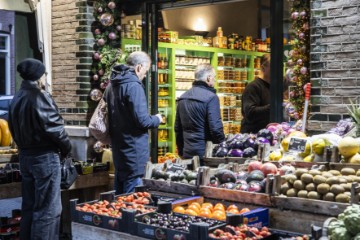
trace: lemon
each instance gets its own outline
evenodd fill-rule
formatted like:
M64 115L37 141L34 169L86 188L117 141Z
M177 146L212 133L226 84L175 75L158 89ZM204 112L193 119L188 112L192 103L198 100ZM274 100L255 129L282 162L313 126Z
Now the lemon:
M278 161L282 158L282 154L280 150L276 150L272 152L269 154L269 160L272 161Z
M314 156L315 155L311 154L307 156L302 160L305 162L313 162L314 158Z
M304 158L310 154L311 152L311 145L309 141L307 141L306 144L304 151L298 154L302 157L303 158Z
M281 146L286 153L288 150L289 145L290 137L288 137L284 138L281 142Z
M326 141L325 143L324 139L318 139L312 142L312 148L313 152L319 155L322 155L324 151L325 145L326 147Z

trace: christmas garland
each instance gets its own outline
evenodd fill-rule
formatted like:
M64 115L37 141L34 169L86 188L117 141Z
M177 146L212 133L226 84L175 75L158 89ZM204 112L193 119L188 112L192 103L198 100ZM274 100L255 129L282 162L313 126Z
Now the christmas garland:
M93 24L92 28L95 40L93 58L91 82L92 86L92 89L90 93L90 98L94 101L98 101L101 99L103 91L109 83L112 66L119 63L124 63L126 55L122 53L120 46L121 24L121 18L125 15L120 9L120 0L98 0L94 2L94 16L96 20Z
M292 5L291 10L291 15L292 25L294 40L294 44L292 49L289 53L289 59L287 64L289 68L287 71L287 75L289 76L290 80L294 85L292 91L290 91L290 97L289 99L292 106L287 109L290 109L289 114L292 118L301 119L303 115L304 110L305 94L304 85L310 82L310 76L309 67L310 63L309 59L310 53L310 29L309 25L310 15L310 1L298 0L290 0Z

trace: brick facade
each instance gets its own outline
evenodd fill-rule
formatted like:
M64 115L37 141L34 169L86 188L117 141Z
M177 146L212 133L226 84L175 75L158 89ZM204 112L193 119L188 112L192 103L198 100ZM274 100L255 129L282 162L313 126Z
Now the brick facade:
M314 131L326 131L333 127L339 119L348 117L346 105L349 103L349 98L354 99L360 95L360 0L311 0L311 12L312 16L311 23L311 65L310 69L311 73L312 93L311 101L312 103L312 116L309 122L309 130Z
M67 125L78 125L87 126L90 116L95 104L89 99L90 85L90 72L94 40L90 27L93 21L92 8L93 2L84 0L52 0L52 44L53 92L53 96L58 105Z

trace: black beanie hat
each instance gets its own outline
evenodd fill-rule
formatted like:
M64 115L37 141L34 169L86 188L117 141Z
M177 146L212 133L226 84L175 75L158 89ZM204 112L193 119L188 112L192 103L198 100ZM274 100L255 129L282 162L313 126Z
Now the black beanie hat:
M44 64L40 61L36 59L31 58L27 58L20 62L17 67L17 71L19 72L21 77L25 80L34 81L39 80L41 76L45 73L45 68Z

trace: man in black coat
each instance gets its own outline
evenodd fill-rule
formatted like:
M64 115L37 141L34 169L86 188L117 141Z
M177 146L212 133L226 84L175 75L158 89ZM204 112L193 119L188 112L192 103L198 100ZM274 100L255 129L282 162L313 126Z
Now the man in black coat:
M260 77L256 79L252 82L247 85L242 95L242 113L243 117L241 125L241 133L256 133L260 130L266 127L270 122L270 58L270 54L266 54L262 56L260 63L261 67L262 73Z
M133 52L128 57L126 65L118 65L113 68L111 76L111 83L106 89L104 98L108 104L110 133L115 171L114 187L117 194L133 192L135 187L141 184L141 178L144 177L146 164L149 160L149 152L148 129L158 127L162 119L161 115L159 114L153 116L149 115L147 102L143 85L141 81L144 79L151 65L150 57L145 52Z
M201 165L203 165L203 160L205 153L206 141L211 141L214 143L221 143L225 138L223 130L223 125L221 120L219 100L214 87L216 73L210 64L202 64L197 66L195 73L195 80L192 88L183 94L178 100L175 125L176 141L179 155L185 158L191 158L196 155L199 156Z
M18 147L19 151L19 155L20 169L22 177L22 207L20 229L20 239L24 240L35 239L59 239L60 216L62 211L60 185L61 180L60 165L60 155L65 156L71 151L71 144L67 134L64 128L64 122L52 97L42 89L45 83L45 66L38 60L29 58L22 61L18 64L17 69L23 79L24 79L19 90L15 95L11 103L9 113L9 128L14 140Z

